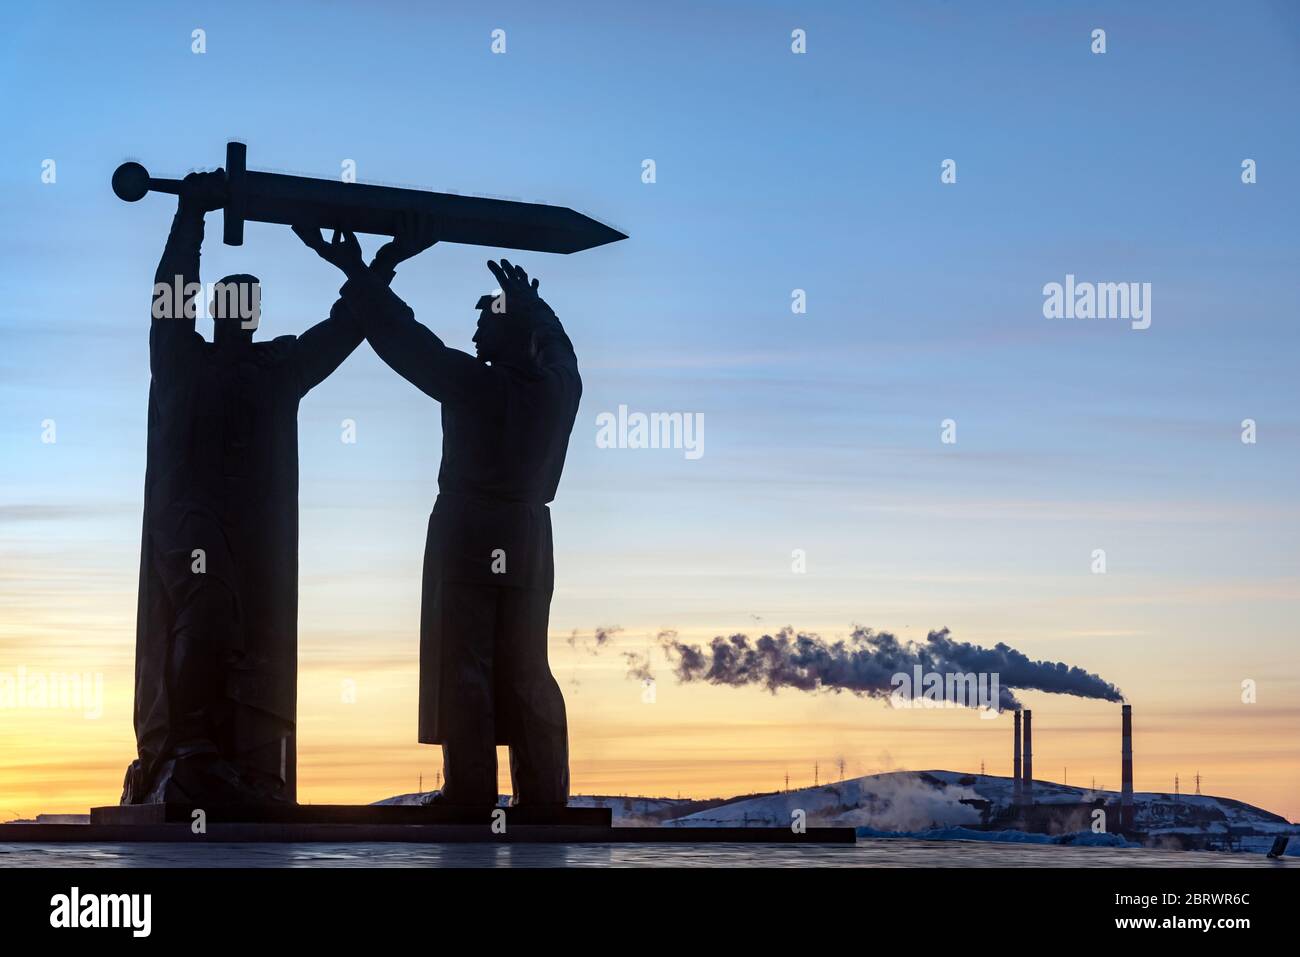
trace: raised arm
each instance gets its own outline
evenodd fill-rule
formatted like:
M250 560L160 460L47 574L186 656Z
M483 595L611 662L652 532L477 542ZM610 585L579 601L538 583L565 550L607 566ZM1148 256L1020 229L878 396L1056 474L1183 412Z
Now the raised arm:
M565 380L569 387L576 388L577 394L581 394L581 383L576 354L571 341L554 312L548 306L537 314L534 321L534 341L536 345L537 363L543 374L553 376Z
M368 269L349 277L341 290L342 298L359 318L366 337L377 354L396 372L438 402L461 402L489 406L504 402L504 395L498 375L476 358L447 346L430 330L415 319L413 310Z
M183 348L194 339L196 316L202 304L199 274L200 251L204 233L204 216L207 211L221 207L225 198L225 174L219 170L214 173L191 173L184 179L176 213L155 276L154 293L151 308L150 355L153 375L165 374L174 361L177 350Z
M401 376L439 402L470 402L489 405L505 401L499 377L488 367L466 353L447 347L433 332L415 320L413 311L388 286L397 264L434 244L431 220L410 216L404 218L400 235L379 250L371 267L364 266L359 245L352 234L335 232L333 242L325 243L318 230L295 227L294 232L312 249L342 270L347 278L340 295L378 355Z
M334 304L327 319L310 328L295 339L292 348L292 361L299 377L300 395L304 395L326 378L352 353L363 338L363 331L357 318L340 297ZM318 230L295 225L293 232L323 258L338 265L354 257L360 260L360 249L354 238L349 245L337 230L332 243L326 243ZM384 283L391 282L395 269L380 266L377 260L378 275Z
M292 346L292 359L298 375L300 395L304 395L326 378L354 351L363 338L361 325L343 300L339 299L334 304L327 319L313 326L297 337Z

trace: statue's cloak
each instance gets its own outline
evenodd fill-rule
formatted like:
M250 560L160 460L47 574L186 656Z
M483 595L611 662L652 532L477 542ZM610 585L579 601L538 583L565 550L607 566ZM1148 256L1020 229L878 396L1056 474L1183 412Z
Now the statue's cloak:
M279 797L295 800L295 737L297 646L298 497L297 410L305 387L293 335L251 345L233 362L193 331L168 345L169 359L156 364L149 395L147 453L137 616L134 719L139 755L139 786L145 790L127 799L141 801L173 749L178 703L167 678L176 614L172 599L178 575L198 573L194 549L203 548L203 573L230 590L236 610L231 647L223 650L226 663L222 704L235 763L279 779Z

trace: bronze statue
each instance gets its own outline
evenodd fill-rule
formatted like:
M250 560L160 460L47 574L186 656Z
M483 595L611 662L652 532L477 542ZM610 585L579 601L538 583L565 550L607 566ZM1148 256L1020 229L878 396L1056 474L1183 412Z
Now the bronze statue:
M297 410L300 399L335 369L365 336L388 365L442 405L443 459L426 545L422 603L419 739L443 745L446 786L433 803L477 807L496 804L496 744L509 745L516 804L561 807L568 799L567 730L563 698L547 664L547 629L554 574L549 504L556 492L581 391L576 356L564 330L523 270L505 260L488 264L502 289L478 301L477 358L446 347L388 287L399 262L440 240L567 253L626 238L623 234L566 208L248 171L243 143L227 148L229 170L191 174L181 181L152 178L140 164L124 163L113 175L113 190L131 202L151 192L179 194L178 210L155 279L144 513L137 626L135 725L139 756L127 772L121 803L247 804L296 800ZM252 275L227 276L213 291L214 336L210 344L194 329L205 212L223 209L225 242L241 245L245 220L292 224L301 239L348 276L329 317L302 335L252 342L260 316L260 283ZM395 235L367 267L352 230ZM322 226L336 229L331 243L319 234Z
M122 802L220 804L294 801L297 634L297 412L300 399L334 370L361 342L361 328L345 304L337 301L328 318L302 334L255 343L252 338L260 320L260 286L255 276L229 276L216 285L210 310L215 324L211 343L195 330L205 212L220 208L227 198L227 180L220 171L188 175L179 188L178 208L157 272L151 323L147 458L137 623L135 725L139 756L126 773ZM377 284L390 280L395 263L391 249L370 274Z
M547 662L548 616L555 575L549 502L555 497L582 389L573 347L554 313L538 295L538 281L507 261L488 264L502 292L480 298L475 357L446 346L364 261L355 237L349 233L327 245L316 229L295 228L301 239L348 276L341 293L377 354L395 371L441 405L443 447L438 496L429 519L422 590L419 741L443 746L445 786L432 803L489 807L497 801L496 744L508 744L516 805L563 806L568 798L567 728L564 701ZM407 250L434 245L436 224L430 217L411 215L398 233Z

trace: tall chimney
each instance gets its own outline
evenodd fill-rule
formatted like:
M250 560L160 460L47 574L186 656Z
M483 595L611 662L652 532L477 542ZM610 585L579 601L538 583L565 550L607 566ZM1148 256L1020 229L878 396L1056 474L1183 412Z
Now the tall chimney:
M1032 738L1032 710L1025 710L1023 721L1023 775L1022 796L1023 804L1033 806Z
M1013 805L1018 806L1022 803L1022 756L1021 711L1017 707L1014 713L1014 733L1013 788Z
M1121 830L1130 831L1133 826L1133 810L1132 745L1132 710L1130 705L1124 704L1122 708L1121 783Z

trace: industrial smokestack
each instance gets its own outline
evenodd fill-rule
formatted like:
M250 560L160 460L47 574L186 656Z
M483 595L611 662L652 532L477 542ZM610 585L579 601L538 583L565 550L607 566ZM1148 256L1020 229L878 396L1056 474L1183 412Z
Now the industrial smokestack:
M1132 744L1132 710L1130 705L1124 704L1122 708L1121 783L1121 829L1127 831L1133 828L1133 809Z
M1023 775L1022 798L1024 804L1032 806L1033 802L1032 740L1032 710L1025 710L1023 722Z
M1014 738L1013 781L1013 804L1019 806L1022 802L1022 752L1021 711L1018 707L1014 712Z

